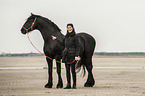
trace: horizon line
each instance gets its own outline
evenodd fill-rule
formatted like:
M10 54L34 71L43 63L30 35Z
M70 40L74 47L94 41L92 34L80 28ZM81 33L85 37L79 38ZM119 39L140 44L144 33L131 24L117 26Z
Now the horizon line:
M141 53L139 52L144 53L145 53L145 51L94 51L94 53L98 53L96 52L101 53L101 52L104 53ZM0 52L0 54L21 54L34 53L38 53L40 52ZM41 54L42 53L40 53L40 54Z

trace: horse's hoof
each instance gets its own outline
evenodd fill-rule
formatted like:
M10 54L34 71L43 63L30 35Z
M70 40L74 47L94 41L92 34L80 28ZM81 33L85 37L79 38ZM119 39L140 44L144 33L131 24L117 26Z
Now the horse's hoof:
M84 85L84 87L93 87L94 85L94 83L90 83L86 82Z
M63 84L57 84L57 87L55 88L63 88Z
M71 87L66 87L63 89L71 89Z
M48 84L48 83L43 87L48 88L52 88L52 84Z
M73 86L72 89L77 89L76 86Z
M71 87L72 86L68 85L63 89L71 89Z

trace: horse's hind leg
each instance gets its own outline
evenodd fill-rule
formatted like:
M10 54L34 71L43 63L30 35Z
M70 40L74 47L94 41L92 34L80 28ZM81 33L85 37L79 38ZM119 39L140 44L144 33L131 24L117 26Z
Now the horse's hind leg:
M48 82L45 86L45 88L52 88L53 85L52 78L53 80L52 75L53 70L52 66L53 68L52 61L53 60L51 60L47 58L46 58L48 66L48 74L49 78L48 76Z
M63 86L63 84L61 76L61 63L56 62L57 68L58 80L57 88L62 88Z
M86 58L86 62L85 65L88 72L88 76L87 81L84 85L84 87L93 87L95 83L95 82L92 71L93 66L92 63L92 58Z

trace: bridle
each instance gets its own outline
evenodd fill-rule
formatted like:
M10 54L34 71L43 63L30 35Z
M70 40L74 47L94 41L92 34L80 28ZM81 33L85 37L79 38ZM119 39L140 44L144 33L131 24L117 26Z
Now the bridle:
M33 28L33 27L36 21L37 17L36 16L32 24L29 28L25 28L23 25L23 28L27 31L25 32L30 33L28 31L30 28L32 32Z
M47 56L38 49L37 48L32 42L30 39L30 37L28 35L29 32L28 31L30 28L32 32L33 28L33 27L36 21L37 17L36 16L32 24L29 28L25 28L24 26L22 27L26 30L28 38L28 39L33 47L40 53L46 57L51 60L53 60L53 58L52 58L48 56ZM73 61L69 63L65 63L67 64L71 64L77 60L73 60ZM57 61L55 62L61 63L61 61L54 60Z

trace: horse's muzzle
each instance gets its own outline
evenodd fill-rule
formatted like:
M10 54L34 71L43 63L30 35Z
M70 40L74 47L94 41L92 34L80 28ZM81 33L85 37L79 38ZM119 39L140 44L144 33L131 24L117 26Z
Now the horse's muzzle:
M27 33L25 29L23 28L22 27L21 32L22 34L26 34Z

